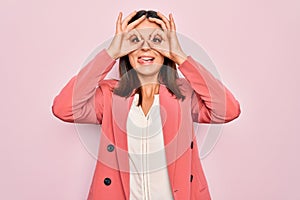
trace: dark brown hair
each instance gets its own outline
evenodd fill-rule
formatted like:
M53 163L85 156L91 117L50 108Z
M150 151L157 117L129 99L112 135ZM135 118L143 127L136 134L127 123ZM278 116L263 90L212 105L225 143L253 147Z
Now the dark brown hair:
M142 97L141 84L136 72L134 68L131 66L128 55L119 58L119 74L121 78L118 83L118 87L114 88L114 94L124 97L129 97L134 91L134 94L139 93L139 98L138 107L142 102ZM166 85L168 91L178 99L184 100L185 96L181 92L176 82L178 75L175 62L165 56L163 66L162 66L158 75L158 83ZM136 13L136 15L127 23L129 24L134 21L140 18L141 16L146 15L147 18L151 17L161 19L158 15L156 11L148 10L149 11L141 10Z

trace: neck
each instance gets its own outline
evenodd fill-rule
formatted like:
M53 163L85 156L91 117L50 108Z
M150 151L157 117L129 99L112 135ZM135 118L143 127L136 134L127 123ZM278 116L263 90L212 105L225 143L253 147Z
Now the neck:
M146 97L153 97L154 95L159 93L159 87L160 85L158 81L158 74L154 76L144 76L140 75L138 76L141 84L141 87L142 95Z
M160 84L158 83L148 83L150 84L142 85L141 91L142 93L143 98L144 97L153 97L155 93L156 94L159 94L159 90Z

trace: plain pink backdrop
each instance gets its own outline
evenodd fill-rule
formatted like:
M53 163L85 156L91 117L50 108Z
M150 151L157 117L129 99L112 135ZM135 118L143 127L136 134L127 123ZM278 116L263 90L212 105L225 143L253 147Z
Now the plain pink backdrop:
M0 36L1 110L1 144L0 199L82 200L86 199L96 162L83 146L73 124L64 123L53 117L51 107L53 99L70 78L77 73L83 61L97 45L113 36L118 12L122 11L126 16L135 9L151 9L158 10L165 14L173 13L178 31L193 39L203 48L216 65L224 83L240 102L242 113L238 119L224 126L221 138L211 153L202 160L212 195L213 200L289 200L300 199L299 186L300 172L299 152L300 148L299 124L300 100L299 87L300 3L296 0L279 1L269 0L185 1L158 0L146 1L137 0L109 1L30 0L26 1L2 0L0 4Z

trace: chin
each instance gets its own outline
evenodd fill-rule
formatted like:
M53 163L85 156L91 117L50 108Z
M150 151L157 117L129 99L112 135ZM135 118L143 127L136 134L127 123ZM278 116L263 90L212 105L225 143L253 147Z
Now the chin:
M145 64L136 63L135 67L134 68L138 74L145 76L154 76L158 74L162 66L162 64L152 63L154 64L149 64L145 65Z

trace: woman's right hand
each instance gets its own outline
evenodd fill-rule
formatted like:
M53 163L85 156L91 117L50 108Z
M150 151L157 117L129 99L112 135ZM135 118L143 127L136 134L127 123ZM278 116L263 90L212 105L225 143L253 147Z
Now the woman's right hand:
M139 34L134 28L146 18L146 16L144 15L138 19L128 25L128 23L131 19L136 14L136 10L129 15L122 21L122 12L120 12L117 20L116 27L116 32L114 37L110 45L107 50L108 53L112 58L117 59L135 50L141 46L142 42L141 43L141 38L136 37L140 35Z

